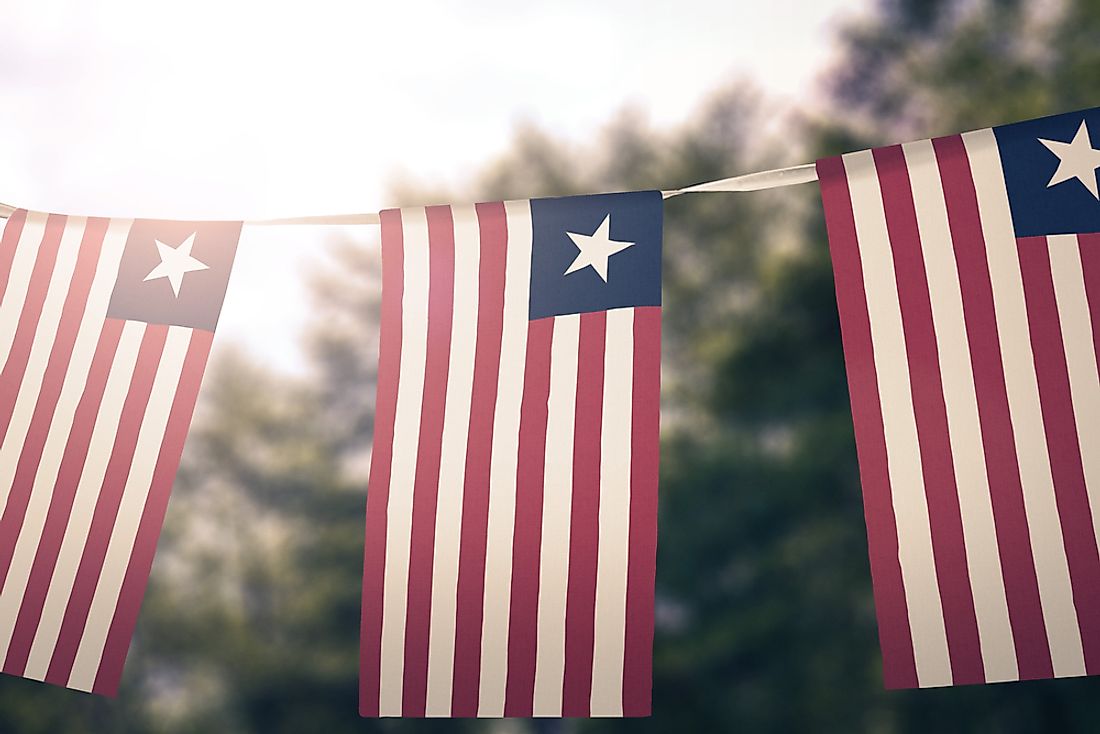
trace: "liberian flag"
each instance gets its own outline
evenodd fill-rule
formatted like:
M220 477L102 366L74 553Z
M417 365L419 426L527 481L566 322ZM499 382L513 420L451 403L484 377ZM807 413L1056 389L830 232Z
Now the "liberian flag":
M933 686L1083 675L1100 673L1100 558L1097 541L1100 504L1100 200L1096 171L1100 164L1100 111L1095 109L953 136L855 153L818 162L835 275L863 487L876 606L888 688Z
M112 696L117 689L228 280L241 224L92 219L20 211L11 214L0 242L0 542L0 656L3 672Z
M648 192L383 211L382 216L383 295L376 429L368 489L361 653L361 713L365 716L643 716L650 712L659 430L661 194Z

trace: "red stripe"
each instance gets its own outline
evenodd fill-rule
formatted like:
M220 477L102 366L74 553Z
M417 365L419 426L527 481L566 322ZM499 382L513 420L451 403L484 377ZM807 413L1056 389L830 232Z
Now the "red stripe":
M6 581L35 481L44 446L60 393L66 378L66 373L98 261L108 220L89 220L85 232L43 377L32 418L19 458L8 503L0 520L0 587Z
M54 486L50 504L4 665L4 672L20 675L24 672L49 589L85 462L91 437L107 381L124 325L121 320L109 319L103 325L80 400L76 409Z
M563 716L586 717L590 715L594 643L594 618L598 552L601 444L606 328L606 311L581 314L580 326L573 466L573 483L570 532L569 565L566 604L565 660L563 688Z
M27 214L27 210L17 210L8 217L0 243L0 302L2 302L8 284L16 250L23 231Z
M145 591L170 495L185 443L213 338L213 332L196 329L192 333L152 478L150 491L146 501L112 621L108 633L103 654L93 688L94 693L111 696L116 694L123 667Z
M412 510L405 635L403 695L402 715L421 717L425 715L435 533L441 448L448 380L454 301L455 258L454 227L450 206L435 206L426 208L429 242L429 284L427 338L424 382Z
M466 458L457 593L455 644L452 697L452 715L459 717L474 717L478 710L490 468L503 322L507 240L507 216L503 203L477 204L481 243L477 337L472 385L472 401Z
M884 203L886 221L893 258L908 361L914 414L916 424L938 586L941 600L953 682L958 685L986 682L972 588L970 581L961 513L929 289L911 184L901 145L873 150Z
M1045 237L1031 237L1018 240L1018 249L1040 400L1056 498L1080 631L1087 674L1100 673L1100 561L1086 486L1060 323L1049 258L1048 243Z
M65 686L70 676L116 519L123 492L129 475L135 447L169 328L163 325L146 325L127 395L124 402L115 439L89 529L88 535L64 616L57 643L46 676L46 682Z
M1020 679L1050 678L1053 670L1040 599L1009 405L986 249L973 178L961 135L932 140L942 181L951 235L958 270L989 484L1000 557Z
M631 444L631 478L623 690L623 714L628 717L649 716L651 712L655 582L657 535L659 460L660 449L661 307L637 307L634 316L634 339Z
M1078 242L1091 323L1094 349L1098 363L1100 363L1100 234L1093 233L1078 235Z
M10 350L6 357L3 369L0 373L0 443L2 443L10 424L15 403L22 383L43 307L55 266L61 239L65 229L66 217L58 215L49 215L41 243L37 246L37 256ZM17 502L22 490L15 486L8 502ZM28 248L30 243L23 243Z
M379 363L376 393L375 426L366 507L363 587L361 614L360 682L360 715L378 717L379 703L384 574L386 546L387 512L402 339L403 257L403 232L400 212L395 209L381 212L382 299L380 316Z
M537 626L547 425L554 318L544 318L529 323L523 393L518 441L518 459L508 638L508 660L504 716L509 717L532 717L537 646Z
M907 606L900 565L898 539L893 507L881 407L861 261L849 187L842 159L832 158L817 162L833 266L864 501L871 569L881 648L883 652L885 686L891 689L916 687L918 683Z

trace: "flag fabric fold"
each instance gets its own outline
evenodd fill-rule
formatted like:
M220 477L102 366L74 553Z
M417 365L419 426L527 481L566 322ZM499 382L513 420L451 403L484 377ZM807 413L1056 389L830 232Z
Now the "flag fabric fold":
M662 200L659 192L634 193L391 210L381 213L383 283L377 413L367 501L361 656L361 714L365 716L643 716L650 710L656 527L660 367L660 277Z
M947 137L853 153L817 162L835 276L862 483L885 681L890 689L1085 675L1100 673L1100 389L1100 199L1096 173L1100 161L1100 110L1094 109Z
M239 237L240 223L167 222L69 217L18 210L8 219L0 244L0 646L2 672L111 696L117 689L205 366Z

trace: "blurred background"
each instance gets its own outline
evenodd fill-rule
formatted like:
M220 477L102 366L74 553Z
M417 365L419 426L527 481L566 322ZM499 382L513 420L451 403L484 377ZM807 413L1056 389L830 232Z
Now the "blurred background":
M379 287L377 232L374 228L247 228L119 697L109 701L13 678L0 678L0 732L266 732L422 731L555 732L644 731L756 732L1097 731L1100 683L1084 679L903 692L883 690L855 452L826 239L817 188L806 185L766 193L686 195L667 202L665 232L665 344L653 718L628 721L371 721L357 718L357 650L365 488L372 429ZM54 211L176 218L254 217L368 211L388 206L675 187L844 152L1094 106L1100 102L1099 0L906 0L643 3L562 1L547 9L491 0L470 8L441 2L268 4L256 3L2 3L0 22L0 202Z

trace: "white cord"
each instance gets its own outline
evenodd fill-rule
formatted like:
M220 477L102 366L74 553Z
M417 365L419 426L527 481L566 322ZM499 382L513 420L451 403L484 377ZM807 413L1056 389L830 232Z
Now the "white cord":
M804 164L798 166L753 173L694 185L679 189L661 191L665 199L689 193L742 192L770 189L817 181L816 164ZM245 224L256 225L374 225L380 222L378 213L324 215L256 220L247 220ZM17 208L0 202L0 219L9 217Z
M662 192L665 198L687 193L722 192L739 192L763 190L817 181L816 164L805 164L796 166L754 173L699 184L679 189Z

